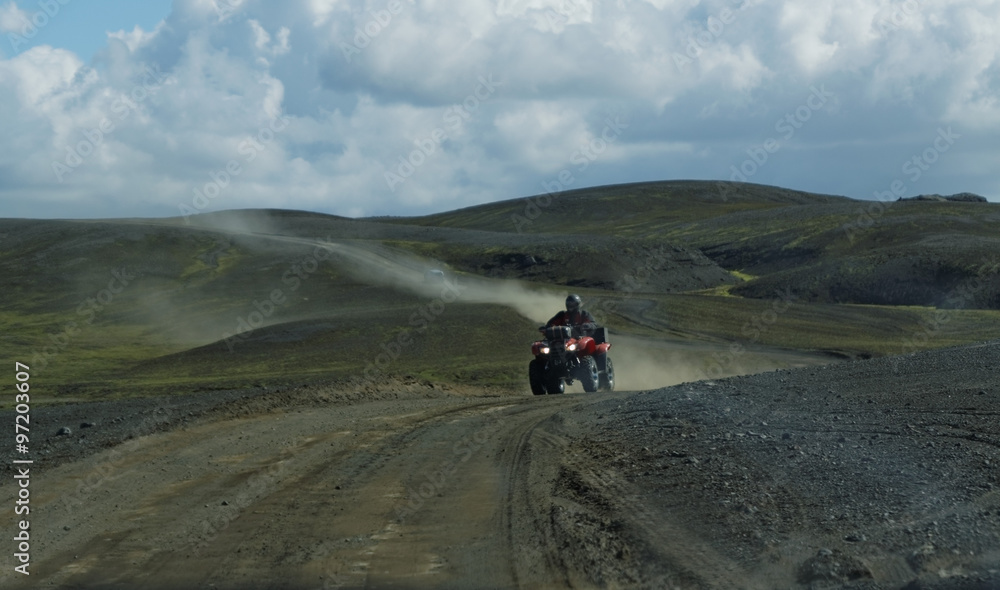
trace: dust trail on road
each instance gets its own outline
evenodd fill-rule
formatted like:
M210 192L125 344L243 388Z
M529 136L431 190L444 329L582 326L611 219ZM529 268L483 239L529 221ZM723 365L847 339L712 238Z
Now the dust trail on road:
M641 339L616 334L612 339L611 353L616 371L616 388L622 390L647 390L702 379L702 374L699 370L704 352L678 348L669 350L657 347L651 347Z
M758 373L770 370L829 364L832 358L824 354L777 349L764 347L744 348L738 356L731 355L729 343L707 342L669 338L657 339L619 334L613 334L611 339L613 343L612 353L617 375L617 390L648 390L684 383Z
M680 342L665 347L662 342L652 347L644 340L621 335L613 335L611 353L618 377L617 388L625 390L639 390L652 389L702 379L701 362L707 351L690 348ZM411 255L379 246L342 243L323 242L323 244L352 262L351 269L358 279L387 285L429 298L437 297L441 290L440 284L426 281L425 274L428 270L439 269L440 265ZM460 300L466 303L495 304L510 307L523 316L542 325L563 307L567 291L557 292L532 289L516 281L483 278L464 275L451 275L445 280L456 281L462 288Z
M440 282L428 279L428 270L441 270L445 272L445 281L460 286L458 300L464 303L502 305L512 309L524 317L541 325L563 308L569 288L547 289L533 288L513 280L491 279L450 271L444 264L387 246L372 240L346 240L305 238L272 233L261 227L243 228L231 225L206 229L227 233L234 237L300 245L335 258L339 268L360 282L388 287L430 299L440 297L442 286ZM611 355L615 363L619 390L645 390L705 379L704 360L714 353L724 352L729 343L695 342L673 338L661 339L636 338L613 333ZM809 355L802 355L798 358L785 358L782 352L762 351L748 353L720 376L736 375L782 367L827 362ZM274 323L288 320L274 318Z
M426 279L427 270L442 269L442 264L381 245L361 240L321 240L252 232L243 235L288 243L295 243L322 249L337 255L345 265L345 270L357 279L369 283L393 287L424 297L433 298L440 295L441 284ZM567 291L556 292L531 289L516 281L481 278L464 274L449 273L444 280L457 282L462 288L460 300L467 303L495 304L509 306L526 318L542 324L562 308Z
M267 244L299 247L317 263L330 264L359 282L388 287L429 299L441 297L442 283L427 278L427 271L437 269L446 271L446 281L461 286L459 300L464 303L504 305L511 308L521 315L538 323L544 323L562 307L567 291L555 292L530 288L516 281L494 280L449 271L444 264L387 246L374 239L308 238L281 234L263 220L233 217L200 221L191 228L222 235L251 249L269 248ZM176 339L188 346L200 346L218 340L218 335L232 329L230 318L218 325L209 318L201 318L199 324L182 331ZM149 302L151 318L163 325L168 317L173 331L179 331L175 318L185 316L172 306L165 296ZM315 319L313 315L291 316L285 314L264 318L261 327L305 319ZM143 222L142 225L174 227L169 223ZM262 286L281 286L280 281L275 280Z

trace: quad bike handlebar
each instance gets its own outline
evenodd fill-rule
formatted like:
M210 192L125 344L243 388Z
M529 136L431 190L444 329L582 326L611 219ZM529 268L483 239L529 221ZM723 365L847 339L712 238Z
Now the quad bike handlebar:
M573 337L580 337L596 330L597 325L593 323L584 323L565 326L560 326L556 325L550 326L542 326L537 329L549 339L567 339ZM565 336L561 336L557 334L549 334L552 328L560 329L561 328L569 328L569 334Z

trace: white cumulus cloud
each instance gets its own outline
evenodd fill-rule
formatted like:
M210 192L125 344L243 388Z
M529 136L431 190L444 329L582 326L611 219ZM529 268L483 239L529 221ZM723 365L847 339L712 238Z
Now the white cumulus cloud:
M27 13L18 7L15 2L11 1L0 6L0 32L7 33L22 33L30 23L30 19Z
M87 64L69 51L40 45L0 62L0 199L9 215L68 216L166 215L243 207L294 207L350 215L419 213L538 193L564 170L572 174L572 187L663 178L726 178L771 137L781 145L747 180L868 198L900 175L899 165L950 124L962 136L910 192L980 191L999 198L988 168L968 165L997 158L994 138L1000 124L1000 3L978 0L939 2L732 0L288 0L175 0L171 15L151 32L138 28L108 34L108 46ZM0 32L16 31L27 15L15 2L0 5ZM599 141L616 116L628 121L608 142ZM820 86L830 95L820 105L808 98Z

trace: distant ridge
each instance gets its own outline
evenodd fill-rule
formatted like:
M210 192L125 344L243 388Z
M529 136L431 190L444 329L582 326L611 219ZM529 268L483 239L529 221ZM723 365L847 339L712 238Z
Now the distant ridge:
M898 199L901 201L922 201L945 202L980 202L985 203L989 201L984 197L973 193L963 192L947 196L943 196L939 194L930 194L920 195L913 197Z

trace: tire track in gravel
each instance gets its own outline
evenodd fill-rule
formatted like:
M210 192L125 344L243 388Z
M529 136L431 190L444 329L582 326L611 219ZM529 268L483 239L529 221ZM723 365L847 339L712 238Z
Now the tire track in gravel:
M651 587L672 587L680 583L685 587L731 588L753 588L758 586L748 585L749 575L737 562L725 557L695 533L672 522L668 516L643 503L639 492L611 469L601 468L581 453L570 447L567 439L540 428L537 432L540 442L560 457L564 479L578 478L583 492L591 502L604 503L613 510L611 516L613 529L603 532L621 537L624 550L633 555L643 552L653 552L657 563L667 567L668 571L651 580L642 578L636 571L633 579L619 579L624 572L612 560L591 583L639 585ZM580 505L585 513L592 509L592 505ZM572 530L564 529L562 533L572 535ZM564 551L563 558L569 557Z
M511 567L510 573L514 587L535 587L539 586L566 587L570 585L568 574L559 556L559 550L551 528L544 516L550 500L548 492L553 484L553 476L533 464L532 438L543 421L551 417L552 412L543 412L540 416L524 422L510 432L509 440L509 450L505 449L502 458L502 466L505 477L505 501L501 516L501 528ZM551 403L550 398L538 398L540 403Z
M209 546L226 553L225 536L234 523L248 519L261 497L283 496L294 502L296 483L308 478L316 463L341 463L389 434L397 427L379 429L382 417L368 418L372 424L359 423L359 419L323 416L321 412L312 411L225 421L133 440L115 449L123 457L115 462L115 469L85 503L67 512L53 509L102 458L102 454L59 468L33 482L39 494L32 510L41 513L31 522L43 544L37 545L31 587L41 578L57 583L92 586L132 578L140 586L152 581L144 572L159 570L158 563L183 564L208 531ZM461 407L442 410L432 407L396 421L423 424L458 411L467 411L468 402L458 402ZM261 480L259 474L277 470L274 481ZM243 493L247 494L245 505L232 502ZM353 408L347 410L348 416L359 413ZM199 571L186 565L179 570Z
M64 519L40 516L33 523L49 544L34 554L38 563L27 587L112 588L274 588L340 588L396 586L461 588L481 585L485 579L502 586L538 586L539 580L566 580L555 559L530 576L516 577L520 553L512 549L536 539L535 522L509 506L546 496L550 488L518 480L532 474L516 464L532 455L523 451L537 423L585 399L582 395L547 398L527 398L415 401L404 404L300 409L281 414L227 420L136 439L118 449L127 451L127 465L85 504L76 508L66 534L56 533ZM101 455L65 465L36 483L52 506Z

